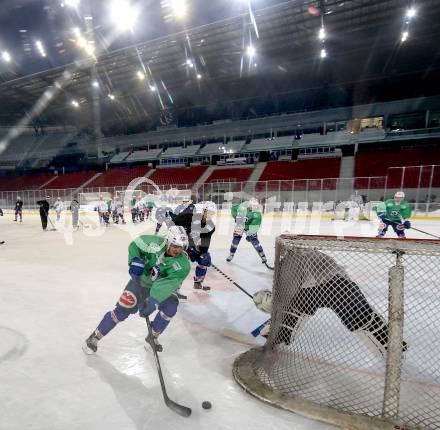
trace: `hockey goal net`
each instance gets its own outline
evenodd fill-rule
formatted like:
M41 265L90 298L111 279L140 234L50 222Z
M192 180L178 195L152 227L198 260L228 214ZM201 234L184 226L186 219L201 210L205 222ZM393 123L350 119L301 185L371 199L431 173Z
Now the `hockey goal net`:
M237 358L234 364L234 378L244 389L259 398L276 406L345 428L362 429L408 429L417 428L440 429L440 271L440 243L435 241L369 239L282 235L276 239L276 256L270 333L264 347L251 349Z

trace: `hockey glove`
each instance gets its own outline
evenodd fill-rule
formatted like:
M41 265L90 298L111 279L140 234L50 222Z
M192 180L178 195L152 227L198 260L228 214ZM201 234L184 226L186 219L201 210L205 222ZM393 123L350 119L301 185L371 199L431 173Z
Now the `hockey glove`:
M150 273L151 280L153 281L157 280L160 276L161 270L159 265L155 265L155 266L151 268Z
M131 261L129 267L129 275L134 279L139 278L143 273L145 267L145 263L142 259L138 257L134 257Z
M261 290L257 292L253 295L253 300L257 308L262 311L267 313L271 313L272 307L272 291L265 289L266 290Z
M411 222L409 220L405 220L403 223L403 224L405 228L406 229L410 229L411 227Z
M398 223L396 227L397 229L397 230L401 231L405 229L405 225L403 223L399 223L399 225Z

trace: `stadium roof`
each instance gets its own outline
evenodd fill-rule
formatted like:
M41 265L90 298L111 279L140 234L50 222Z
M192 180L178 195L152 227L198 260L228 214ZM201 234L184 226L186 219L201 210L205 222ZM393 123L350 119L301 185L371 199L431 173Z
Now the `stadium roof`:
M163 114L168 110L190 103L194 106L203 103L208 104L225 97L252 97L262 91L260 79L270 76L275 83L284 81L284 85L275 85L269 90L281 92L292 86L292 78L302 76L301 87L320 85L418 73L424 75L439 71L438 42L440 34L440 2L433 0L418 0L416 5L418 13L417 19L411 23L409 39L402 44L402 34L408 29L404 19L409 3L405 0L329 0L320 2L291 1L255 11L255 22L248 13L107 53L61 67L24 77L9 80L0 85L0 124L13 124L25 117L42 118L48 123L87 124L99 107L103 124L130 118L140 120ZM323 21L327 37L325 42L318 40L318 33ZM312 68L321 83L309 80ZM319 6L326 11L324 15L314 13ZM319 58L324 47L329 58ZM256 52L249 52L250 45Z

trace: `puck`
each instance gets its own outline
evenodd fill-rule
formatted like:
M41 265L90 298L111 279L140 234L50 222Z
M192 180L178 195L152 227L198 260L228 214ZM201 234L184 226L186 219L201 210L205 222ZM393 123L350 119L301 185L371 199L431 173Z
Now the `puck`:
M202 406L203 409L211 409L212 405L209 401L203 401Z

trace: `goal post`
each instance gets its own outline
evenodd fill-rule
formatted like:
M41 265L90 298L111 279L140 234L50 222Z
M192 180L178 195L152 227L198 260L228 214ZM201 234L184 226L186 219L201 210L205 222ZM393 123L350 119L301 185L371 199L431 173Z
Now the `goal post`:
M276 240L275 269L270 333L264 347L255 348L239 356L234 362L233 373L236 380L247 392L272 405L345 428L356 429L440 429L440 368L437 363L440 352L440 278L438 267L440 260L440 241L377 239L370 238L280 235Z

